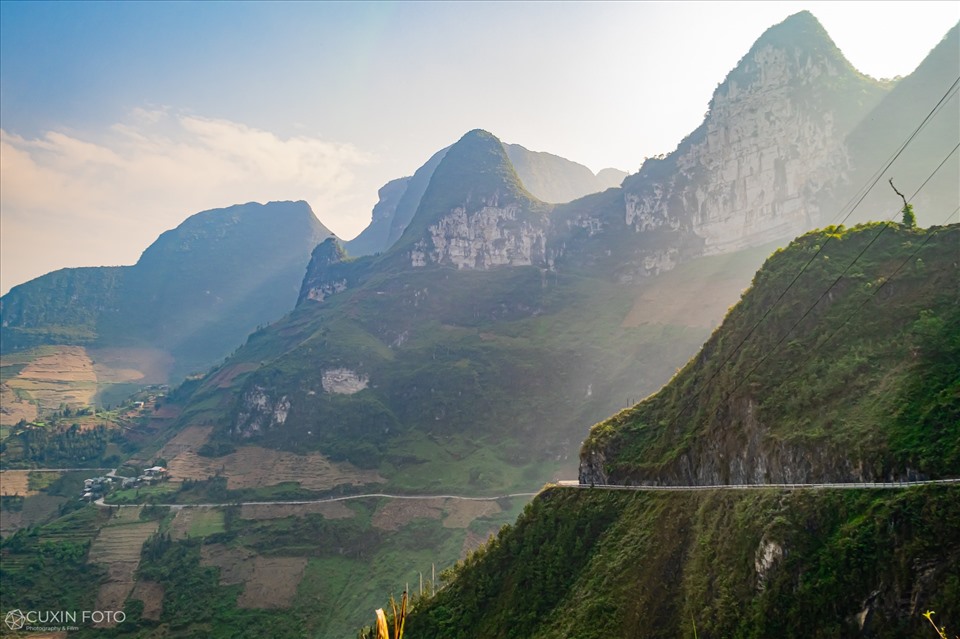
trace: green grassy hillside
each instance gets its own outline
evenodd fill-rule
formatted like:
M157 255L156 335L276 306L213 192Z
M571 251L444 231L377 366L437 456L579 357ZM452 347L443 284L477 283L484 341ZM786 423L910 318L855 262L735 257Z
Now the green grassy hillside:
M696 357L658 394L594 427L582 450L582 475L591 481L618 483L658 482L679 484L750 483L955 476L960 473L960 386L957 375L960 358L960 309L957 292L960 225L910 230L899 225L873 224L848 230L832 229L810 233L772 256L754 279L754 283Z
M849 636L930 638L936 636L921 614L931 608L950 630L960 625L960 502L957 488L926 487L899 491L726 491L650 493L555 488L540 494L514 525L501 531L496 539L445 576L449 584L433 598L422 603L408 620L406 634L417 639L517 638L542 639L778 637L803 639Z

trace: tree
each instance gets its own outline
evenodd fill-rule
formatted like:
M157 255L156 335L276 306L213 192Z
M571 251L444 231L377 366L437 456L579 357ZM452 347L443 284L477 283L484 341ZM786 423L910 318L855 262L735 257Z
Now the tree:
M902 225L907 228L916 228L917 224L915 214L912 205L907 202L905 197L901 192L897 190L893 183L892 178L890 178L889 183L893 189L902 199L904 205L902 211Z

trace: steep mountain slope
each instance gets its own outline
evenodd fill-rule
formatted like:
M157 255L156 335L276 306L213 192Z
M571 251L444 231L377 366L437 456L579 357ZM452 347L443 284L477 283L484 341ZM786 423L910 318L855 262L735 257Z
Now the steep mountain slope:
M710 318L677 318L623 325L639 289L548 272L544 233L550 208L526 193L497 138L475 130L451 147L435 171L413 220L393 248L380 256L349 260L332 239L315 249L294 314L257 333L196 392L186 420L219 423L219 437L292 449L312 449L378 469L386 478L414 486L459 486L465 490L504 489L548 478L576 450L584 425L658 385L705 336ZM740 286L757 255L740 265Z
M614 168L605 168L598 172L596 177L602 187L601 190L605 190L609 188L615 188L621 186L623 180L629 175L625 172Z
M397 209L413 178L405 177L392 180L379 189L378 193L379 199L372 211L371 222L358 236L344 244L345 249L352 255L356 256L369 255L380 252L392 244L390 240L391 227L397 214Z
M652 493L552 488L540 494L513 526L503 528L497 538L445 576L446 586L434 597L417 606L407 621L405 634L420 639L568 639L648 639L746 637L815 638L860 637L928 639L937 635L921 615L927 610L936 610L935 619L952 631L960 617L960 502L957 487L927 487L898 491L720 491Z
M549 153L532 151L518 144L503 144L506 153L526 189L537 198L546 202L557 203L569 202L589 194L610 188L586 166ZM609 168L615 175L618 171ZM627 174L622 174L621 181ZM607 177L608 181L615 178Z
M960 474L960 398L956 384L956 363L960 358L960 309L957 291L960 226L936 227L928 231L879 224L809 233L769 259L752 286L700 352L660 393L594 427L582 451L581 478L583 482L693 484L879 480Z
M833 213L835 192L845 186L849 167L843 137L880 100L888 88L857 72L845 59L814 16L803 11L768 29L715 91L705 121L664 158L649 158L639 172L624 180L620 197L597 195L558 208L555 218L556 243L563 242L564 252L557 259L557 266L613 273L623 279L669 268L692 255L714 254L794 236L820 224L822 213Z
M96 346L148 346L169 351L176 359L175 376L207 367L231 351L255 326L275 320L294 304L305 264L314 245L332 234L318 222L306 202L276 202L265 205L253 203L197 213L173 230L163 233L143 254L135 266L73 269L64 269L16 287L0 300L5 352L40 344L62 343Z
M960 512L956 486L883 490L617 492L598 489L551 488L540 494L518 521L446 577L449 585L416 609L407 630L415 637L721 637L732 636L833 637L837 636L926 637L931 632L921 613L931 608L952 628L960 614ZM699 355L656 395L596 426L582 449L581 483L711 483L756 481L817 482L921 473L960 476L960 308L956 290L960 225L917 231L893 226L866 248L883 226L873 225L844 232L835 229L806 235L772 257ZM763 367L756 368L793 323L862 251L863 256ZM732 352L818 246L825 248L798 283L736 353Z

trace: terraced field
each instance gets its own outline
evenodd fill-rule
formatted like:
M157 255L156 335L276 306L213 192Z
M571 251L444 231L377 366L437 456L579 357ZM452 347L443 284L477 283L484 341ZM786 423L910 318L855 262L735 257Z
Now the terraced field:
M162 456L167 459L171 480L180 481L187 479L200 480L219 475L227 477L227 488L232 489L257 488L291 482L298 483L304 489L321 491L344 485L361 485L385 482L376 471L361 470L347 463L334 463L321 454L302 455L254 446L245 446L230 454L219 458L201 457L191 450L187 449L172 457ZM173 440L164 447L164 452L173 444Z
M174 540L181 540L190 537L204 537L208 535L224 531L224 515L220 509L208 508L183 508L178 510L170 525L169 533Z
M92 361L83 347L63 346L45 349L23 367L15 377L5 380L8 386L22 397L27 396L39 406L41 412L56 410L62 404L75 408L91 405L97 390L97 378Z
M213 429L213 426L189 426L178 433L165 444L156 455L168 460L172 460L183 453L191 451L196 452L208 439Z
M453 529L465 529L477 518L495 515L503 511L496 501L483 501L437 498L428 498L421 500L408 499L384 501L377 509L372 518L372 525L382 530L397 530L417 519L443 519L443 527Z
M5 537L11 535L21 528L39 524L52 518L61 506L70 499L64 497L51 495L44 493L38 493L25 498L19 510L0 510L0 536Z
M122 508L113 512L114 516L101 530L91 545L88 557L88 561L106 566L108 578L101 585L97 595L96 605L98 610L120 610L135 586L134 575L139 564L141 551L144 541L157 531L159 525L157 521L139 522L140 508ZM99 627L110 627L115 624L105 622Z
M244 588L237 600L237 605L242 608L259 608L272 609L289 607L293 601L308 561L306 557L265 557L243 548L232 548L217 543L202 546L201 553L201 564L205 566L214 566L220 569L220 585L244 584Z
M38 491L29 489L29 470L4 470L0 472L0 495L8 496L17 495L24 497L37 494Z
M21 420L32 421L36 419L38 415L37 406L25 397L26 393L19 393L6 382L6 376L0 384L0 426L13 426Z
M131 599L139 600L143 602L144 606L142 614L142 618L155 621L159 621L163 608L164 587L158 583L150 581L137 581L129 597Z
M245 583L244 589L236 601L240 608L260 608L265 609L288 608L293 601L308 561L306 557L270 557L256 556L253 561L253 571Z
M242 519L259 520L279 519L292 516L301 517L305 515L314 513L322 515L326 519L342 519L355 517L356 513L348 508L343 502L329 502L327 503L292 504L244 504L241 508L240 516Z
M143 385L166 382L172 362L170 354L155 349L135 348L86 349L79 346L44 346L29 351L4 355L0 361L0 425L12 426L22 419L32 421L42 417L44 413L56 410L64 404L73 409L94 405L102 395L106 403L115 403Z

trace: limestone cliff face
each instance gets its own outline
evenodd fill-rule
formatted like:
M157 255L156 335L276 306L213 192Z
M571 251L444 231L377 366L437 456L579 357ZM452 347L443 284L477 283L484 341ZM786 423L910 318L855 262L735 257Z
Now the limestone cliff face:
M579 474L580 484L651 485L695 485L699 486L761 484L876 482L924 479L925 475L912 468L882 469L877 467L876 460L859 458L848 449L838 447L831 442L788 443L772 435L770 426L757 418L755 403L749 400L740 400L727 410L728 414L714 422L711 428L700 433L688 448L671 462L634 473L610 472L605 450L586 450L581 456Z
M624 180L618 214L586 207L565 214L567 224L620 240L619 279L651 273L648 257L667 241L683 245L683 257L723 253L794 237L821 224L825 213L833 213L834 194L848 179L850 163L844 140L847 133L882 97L886 89L852 68L813 16L804 11L769 29L715 91L705 121L669 155L646 160L640 171ZM578 243L567 241L567 251L585 250ZM634 243L619 237L624 234L635 236ZM660 257L661 270L671 266Z
M544 215L550 207L537 201L523 186L500 141L488 132L476 130L468 133L451 147L436 169L415 216L398 245L403 247L406 263L414 268L432 265L454 266L459 269L488 269L505 266L546 265L548 216Z
M366 388L369 383L369 377L353 370L342 368L333 368L322 372L321 381L323 390L328 393L352 395Z
M752 52L737 74L716 92L708 118L688 143L682 146L671 159L670 176L664 180L644 179L643 171L624 191L625 224L637 232L664 227L690 229L704 240L705 254L721 253L798 234L815 225L820 216L817 194L845 177L848 167L846 151L832 112L803 102L799 96L811 86L849 71L828 59L798 59L798 53L767 44Z
M345 291L348 287L348 278L343 272L338 272L335 267L343 262L346 256L344 250L335 238L329 238L317 246L312 253L306 274L303 280L298 300L298 305L307 300L318 302L322 302L328 297L334 294Z
M247 438L261 434L266 431L281 426L285 423L291 407L290 399L285 395L276 398L265 386L255 385L241 397L239 412L232 430L233 434L242 438Z
M546 260L546 239L545 224L524 217L520 206L516 204L500 205L496 196L475 212L468 212L465 207L457 207L428 228L428 235L416 243L410 254L411 266L420 267L431 263L449 265L467 269L487 269L500 266L543 265Z

